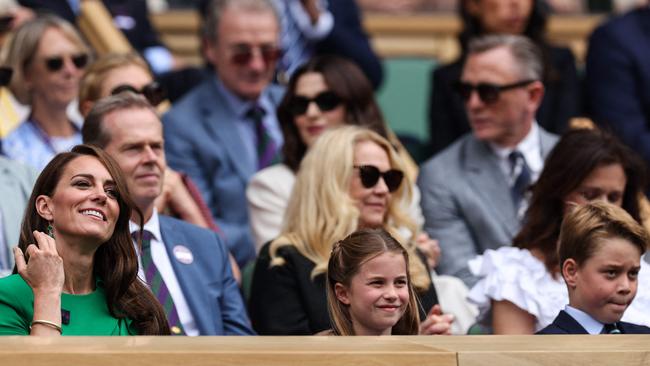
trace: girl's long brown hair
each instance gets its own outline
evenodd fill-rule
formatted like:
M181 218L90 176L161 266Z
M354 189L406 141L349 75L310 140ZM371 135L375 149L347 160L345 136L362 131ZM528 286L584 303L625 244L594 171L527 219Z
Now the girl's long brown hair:
M32 232L36 230L43 232L47 232L48 221L39 215L36 210L36 198L41 195L52 197L55 193L55 189L65 169L70 162L81 156L92 156L98 159L108 171L115 182L120 212L112 236L98 248L94 255L93 270L95 277L101 279L104 285L109 313L117 319L128 318L132 320L135 327L141 335L164 335L171 334L163 308L148 288L137 278L138 266L137 254L129 230L129 221L133 209L139 211L131 199L125 180L116 162L102 150L90 145L78 145L69 152L61 153L55 156L40 174L35 184L22 222L21 233L18 246L25 253L28 245L36 242Z

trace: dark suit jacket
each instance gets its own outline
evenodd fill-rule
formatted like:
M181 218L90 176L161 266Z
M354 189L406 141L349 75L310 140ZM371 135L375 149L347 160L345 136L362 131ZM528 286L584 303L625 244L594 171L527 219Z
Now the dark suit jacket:
M241 158L245 152L244 145L253 143L242 138L238 132L237 117L217 86L216 78L214 74L180 99L163 117L164 127L165 149L169 166L190 176L197 185L217 224L223 233L229 250L241 267L255 258L255 248L249 223L245 192L248 182L257 169L246 159ZM269 96L275 106L279 103L283 89L276 86L269 86Z
M255 267L249 304L249 310L254 329L261 335L312 335L318 332L331 328L328 311L325 281L325 275L320 275L311 280L311 273L315 266L313 262L302 255L292 246L286 246L279 249L277 254L285 260L285 265L269 267L270 263L269 242L261 248ZM422 320L427 313L438 301L435 289L432 284L425 294L419 294L422 307L420 314Z
M650 162L650 7L645 7L615 18L596 29L590 38L586 64L586 99L588 111L595 122L612 130L627 144L642 155L648 165Z
M463 61L459 60L451 64L437 68L432 73L431 79L432 91L430 95L429 112L430 134L432 153L438 153L458 139L458 138L471 130L463 101L453 88L453 83L461 79ZM569 119L578 115L580 111L580 88L573 54L568 48L549 47L549 56L558 74L559 79L554 82L545 82L545 95L536 116L539 125L548 131L557 134L562 134L566 129Z
M328 36L316 44L316 54L335 54L348 58L356 63L370 80L374 88L377 89L381 83L383 78L383 73L381 61L371 47L368 36L365 32L361 22L361 12L355 0L328 0L328 9L331 13L334 19L334 25L332 30Z
M163 46L156 31L150 23L146 0L104 0L102 1L113 17L120 16L128 16L134 21L132 29L120 29L134 48L141 52L148 47L159 46ZM20 5L37 10L55 14L63 18L72 24L76 24L76 15L70 7L67 0L19 0Z
M536 333L538 335L561 334L589 334L573 317L563 310L562 310L551 324ZM650 328L643 326L625 322L618 322L617 325L622 334L650 334Z
M237 283L233 277L227 250L221 239L215 233L167 216L159 215L162 237L176 277L201 335L252 335L253 333ZM193 255L193 260L189 265L176 260L174 248L178 246L185 246Z

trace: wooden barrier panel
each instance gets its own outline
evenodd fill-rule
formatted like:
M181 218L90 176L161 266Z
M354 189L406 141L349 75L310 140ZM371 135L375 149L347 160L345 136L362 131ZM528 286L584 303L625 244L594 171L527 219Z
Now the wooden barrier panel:
M0 358L4 364L25 366L46 365L50 366L67 365L100 366L106 365L137 366L145 365L220 366L330 365L337 366L349 365L424 366L428 365L453 366L497 365L501 366L556 365L650 365L650 336L618 335L601 336L479 336L363 337L114 337L63 337L59 338L3 337L0 343Z

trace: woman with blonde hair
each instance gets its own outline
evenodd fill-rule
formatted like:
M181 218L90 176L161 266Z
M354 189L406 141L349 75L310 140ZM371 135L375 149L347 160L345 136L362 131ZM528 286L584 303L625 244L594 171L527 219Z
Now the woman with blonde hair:
M326 299L325 274L333 244L360 228L383 228L404 244L410 255L409 264L411 279L421 301L420 313L425 320L421 325L421 333L448 333L451 319L441 314L436 295L425 261L417 252L415 242L402 240L398 228L406 228L416 233L416 225L403 210L412 193L412 182L404 172L404 164L388 141L376 133L358 126L343 126L324 132L308 151L302 162L288 206L281 235L261 249L254 272L250 303L250 313L254 328L261 334L313 334L330 328ZM432 313L426 318L426 311Z
M31 112L25 121L21 124L4 139L3 144L4 153L10 158L19 160L40 170L59 152L69 151L73 146L82 143L79 127L70 120L67 109L70 103L77 98L79 83L89 59L89 50L73 26L61 18L51 15L44 15L25 23L18 28L4 47L8 47L5 62L15 71L9 88L19 102L31 106Z

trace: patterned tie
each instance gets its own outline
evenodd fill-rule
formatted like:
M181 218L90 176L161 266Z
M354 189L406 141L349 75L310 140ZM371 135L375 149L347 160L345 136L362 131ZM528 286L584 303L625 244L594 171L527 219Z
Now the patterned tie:
M270 135L268 130L262 121L265 114L264 109L257 105L254 105L246 114L247 118L253 121L257 140L257 146L258 170L262 169L276 162L277 162L277 147L275 142Z
M512 151L508 158L509 158L511 169L511 180L512 184L511 189L511 196L517 212L522 205L522 201L525 196L526 191L531 183L531 173L529 168L522 153L516 150Z
M163 307L167 316L172 335L185 335L184 331L171 295L161 275L152 259L151 250L151 242L153 235L151 232L144 230L142 240L142 249L141 253L142 267L146 280L155 296ZM132 236L137 242L138 231L132 232Z
M605 324L601 332L601 334L622 334L622 333L618 328L616 324L617 323L611 323L609 324Z

